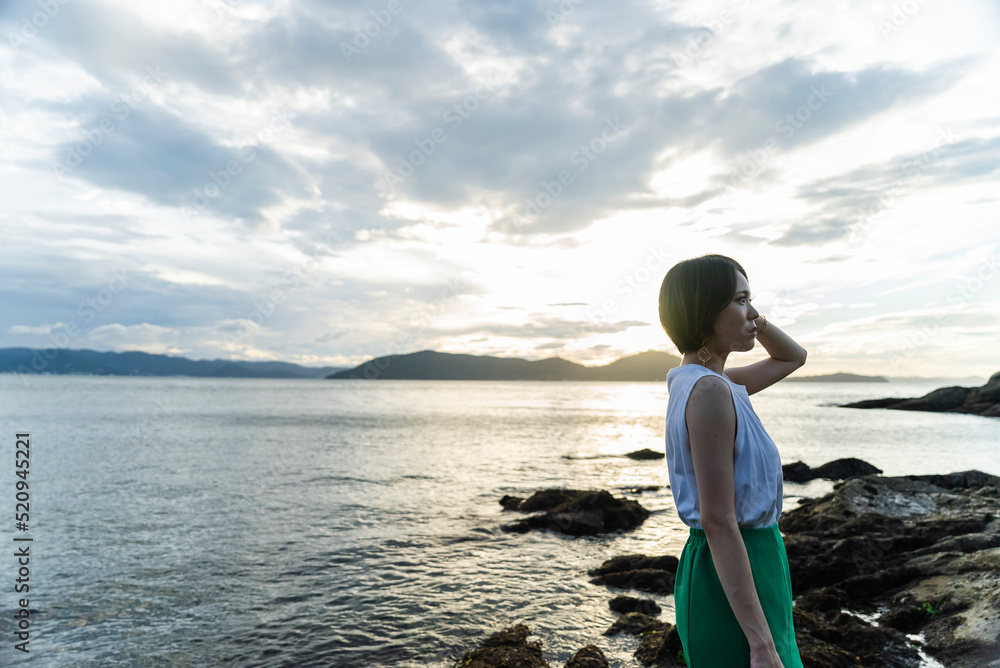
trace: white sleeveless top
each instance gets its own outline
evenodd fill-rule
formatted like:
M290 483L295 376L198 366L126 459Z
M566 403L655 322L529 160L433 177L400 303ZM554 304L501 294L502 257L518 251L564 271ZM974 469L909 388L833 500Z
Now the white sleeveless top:
M730 387L736 412L737 426L734 447L734 507L738 527L766 528L776 523L782 511L783 477L779 453L775 444L767 433L752 406L745 386L736 384L724 375L720 375ZM700 504L685 416L689 396L696 382L706 375L720 376L715 372L698 364L687 364L670 369L667 374L668 402L666 421L666 458L671 489L678 516L685 525L700 529Z

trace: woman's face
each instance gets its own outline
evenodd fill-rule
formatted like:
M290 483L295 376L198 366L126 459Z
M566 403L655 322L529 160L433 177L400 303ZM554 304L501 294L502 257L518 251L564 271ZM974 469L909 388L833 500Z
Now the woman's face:
M736 275L736 290L730 301L729 305L717 316L714 325L714 335L712 340L716 348L727 349L731 351L747 351L752 350L755 344L756 334L751 332L756 329L754 320L760 315L750 301L750 289L746 278L738 271L734 270Z

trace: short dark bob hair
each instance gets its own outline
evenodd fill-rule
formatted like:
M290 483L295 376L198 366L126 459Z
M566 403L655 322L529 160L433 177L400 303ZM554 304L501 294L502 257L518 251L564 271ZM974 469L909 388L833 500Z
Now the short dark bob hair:
M715 318L728 306L734 295L736 284L736 270L746 276L746 272L738 262L726 256L715 254L709 254L679 262L668 271L661 285L659 296L659 316L662 327L681 353L696 352L707 338L712 337Z

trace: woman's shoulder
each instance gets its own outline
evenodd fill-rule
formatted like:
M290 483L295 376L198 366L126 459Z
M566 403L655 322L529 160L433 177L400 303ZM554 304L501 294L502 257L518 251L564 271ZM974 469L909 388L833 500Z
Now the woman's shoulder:
M720 374L711 369L698 364L689 363L676 366L668 370L668 376L686 373L705 375L719 378L728 383L734 383L725 373Z
M695 411L717 415L721 413L728 415L733 405L733 392L729 382L718 374L714 372L700 376L692 385L687 405L688 411Z

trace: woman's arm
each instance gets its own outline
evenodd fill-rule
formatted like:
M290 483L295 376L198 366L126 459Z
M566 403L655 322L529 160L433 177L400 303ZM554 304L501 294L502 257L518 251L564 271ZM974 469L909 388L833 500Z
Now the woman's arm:
M787 334L771 323L767 322L765 317L759 317L754 321L758 331L757 340L768 353L770 357L779 360L798 362L800 366L806 362L807 351Z
M769 354L768 358L746 366L726 369L725 374L735 383L746 387L748 395L752 395L780 381L805 364L807 354L806 350L773 324L767 323L763 317L756 320L758 331L757 339Z
M723 379L706 375L695 384L685 411L700 504L700 521L705 532L718 576L733 611L750 644L751 650L764 651L774 649L774 643L757 594L746 548L738 527L734 505L735 488L733 459L736 428L736 413L729 387Z

